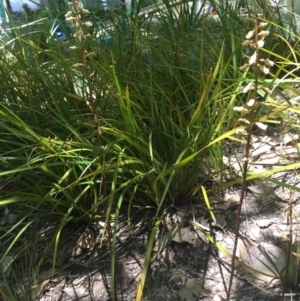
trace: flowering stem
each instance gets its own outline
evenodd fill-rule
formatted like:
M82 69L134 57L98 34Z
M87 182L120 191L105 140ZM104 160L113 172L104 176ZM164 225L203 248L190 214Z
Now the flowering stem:
M232 286L234 272L237 247L239 238L239 234L241 219L241 211L243 204L245 193L247 186L247 174L249 162L250 154L251 141L253 126L258 123L255 122L255 116L256 104L258 97L258 92L259 84L258 80L260 71L266 73L270 72L268 66L272 66L273 62L269 60L261 60L259 57L259 48L264 45L264 41L258 39L266 36L270 33L267 31L262 31L261 28L267 27L267 23L258 24L258 19L257 14L254 20L250 20L254 22L254 29L246 35L247 40L241 44L245 46L249 46L255 49L254 54L250 57L249 62L240 68L241 70L248 69L249 67L254 69L254 78L253 89L251 95L251 100L248 101L247 105L250 106L250 110L243 109L249 113L248 120L242 119L247 125L248 129L246 142L244 156L244 160L242 178L242 185L240 198L238 206L236 218L235 237L232 256L231 265L231 271L228 289L227 292L227 301L231 300L230 299L230 294ZM252 87L248 85L244 92L246 92ZM255 40L251 40L253 36Z

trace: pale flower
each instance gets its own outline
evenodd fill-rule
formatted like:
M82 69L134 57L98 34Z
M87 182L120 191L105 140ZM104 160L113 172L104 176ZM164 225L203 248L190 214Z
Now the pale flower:
M246 119L242 118L240 118L239 121L240 122L248 124L250 124L250 121Z
M90 21L88 21L84 23L83 24L88 27L92 27L93 25L94 24Z
M269 25L267 24L269 23L263 22L259 24L258 28L263 28Z
M245 40L242 44L242 46L248 46L254 43L254 41L252 40Z
M241 70L245 70L251 65L247 64L245 64L239 68Z
M259 37L263 37L268 36L270 32L268 31L260 31L258 34Z
M76 19L78 18L74 17L70 16L72 17L68 17L67 16L66 21L72 22L70 21L78 20Z
M269 68L263 65L259 65L260 70L265 74L268 74L270 70Z
M233 110L237 112L240 112L249 111L247 110L243 107L233 107Z
M255 100L254 99L251 99L247 102L247 106L251 107L255 104Z
M266 93L269 94L273 93L272 92L270 89L264 86L259 86L259 90L260 89Z
M96 53L95 52L91 52L87 54L86 57L91 57L89 56L94 57L96 56Z
M71 15L72 17L73 12L72 11L68 11L65 15L66 18L70 17Z
M264 41L263 40L259 40L257 43L258 47L261 48L264 46Z
M256 124L256 126L263 130L266 130L268 126L262 123L258 122L254 123Z
M248 135L247 131L243 128L239 128L236 130L236 134L239 135Z
M256 52L250 57L249 62L249 64L252 65L256 62L257 55Z
M247 93L252 87L253 86L253 82L249 82L243 89L243 91L242 89L243 93Z
M74 66L72 67L81 67L86 66L82 63L77 63L72 65Z
M255 30L251 30L253 31L249 31L246 36L246 39L250 39L254 36Z
M268 59L265 59L264 62L266 66L272 66L270 67L274 66L274 62Z

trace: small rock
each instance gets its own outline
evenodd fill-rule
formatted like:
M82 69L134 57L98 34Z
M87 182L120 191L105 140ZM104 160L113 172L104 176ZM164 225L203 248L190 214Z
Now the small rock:
M86 288L77 288L71 287L67 287L62 290L71 298L77 298L74 300L80 299L88 295L88 292L84 289Z
M219 241L223 241L224 237L225 236L221 233L217 232L215 236L216 240L216 241L221 242Z
M215 291L218 292L223 292L224 290L224 284L222 283L217 283L215 286Z
M213 298L213 301L222 301L222 299L219 295L215 295Z
M133 271L136 267L135 263L126 263L125 268L127 269L125 270Z
M162 257L167 264L172 264L174 262L175 258L175 254L173 250L167 247L161 254Z
M273 224L273 222L271 220L267 219L259 219L255 221L257 226L261 228L266 228Z
M75 246L70 253L70 257L73 258L77 257L81 255L82 255L83 251L82 248L81 248L77 246Z
M83 277L74 279L73 284L74 286L78 286L79 284L83 283L83 282L85 278L85 276Z
M253 224L248 231L248 234L251 239L255 241L260 239L260 234L261 230L259 226Z

